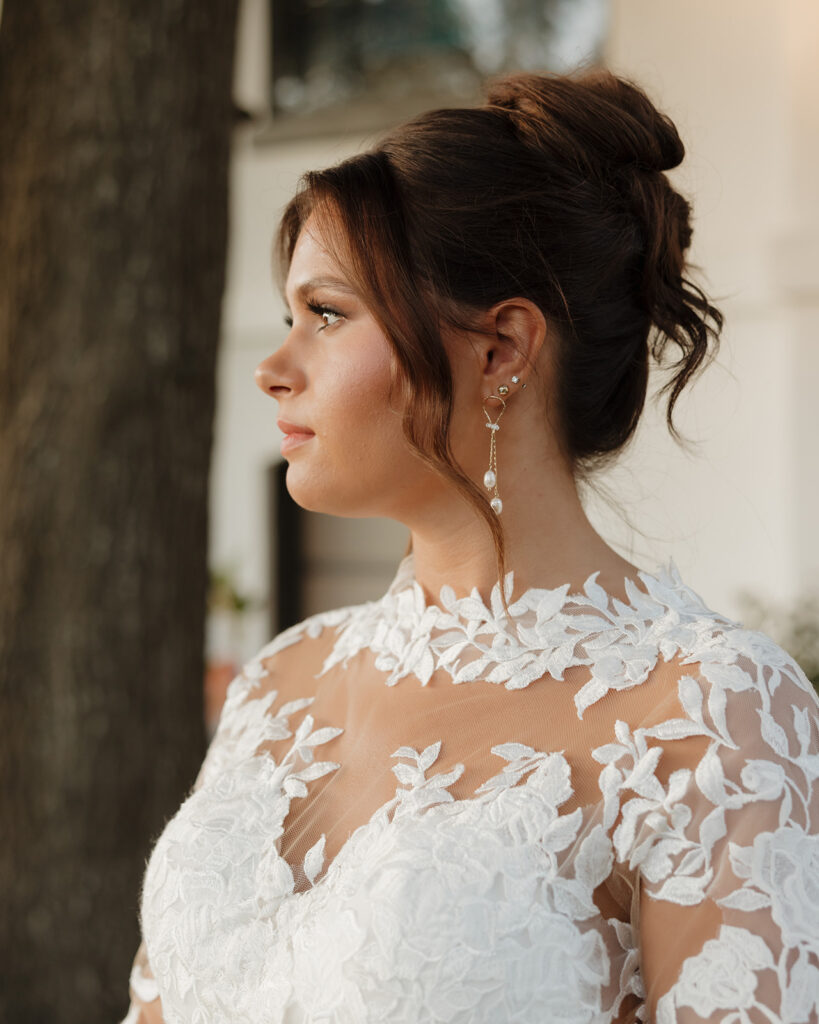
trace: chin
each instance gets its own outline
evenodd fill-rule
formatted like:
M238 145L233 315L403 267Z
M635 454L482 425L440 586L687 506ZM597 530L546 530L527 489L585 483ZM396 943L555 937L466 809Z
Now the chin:
M294 502L307 511L340 517L363 518L378 516L384 514L372 508L373 487L369 487L360 480L354 491L347 490L336 481L327 475L314 470L301 472L300 467L289 466L286 475L287 491Z

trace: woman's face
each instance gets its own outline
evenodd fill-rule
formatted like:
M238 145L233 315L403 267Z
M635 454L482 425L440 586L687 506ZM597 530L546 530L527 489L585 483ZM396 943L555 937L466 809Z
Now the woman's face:
M259 388L279 401L278 419L309 429L313 434L296 446L284 441L282 453L288 463L286 484L293 499L304 508L334 515L362 517L385 516L408 522L413 518L412 508L442 484L414 454L402 434L402 412L391 403L390 392L393 351L383 332L324 247L312 217L304 225L294 250L285 288L290 315L286 320L291 329L281 346L258 366L254 375Z

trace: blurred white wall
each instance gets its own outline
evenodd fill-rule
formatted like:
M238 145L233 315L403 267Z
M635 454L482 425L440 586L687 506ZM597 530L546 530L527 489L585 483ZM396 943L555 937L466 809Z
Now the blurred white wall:
M819 505L819 352L819 193L814 172L819 162L819 9L814 0L695 0L659 4L654 0L614 0L607 62L613 71L635 79L677 125L687 149L686 161L671 177L694 204L695 228L692 260L705 270L699 281L727 317L720 357L678 405L678 424L685 435L698 441L696 453L689 454L670 441L659 411L649 407L634 446L602 481L637 528L629 532L621 515L591 496L591 513L605 536L649 571L672 556L685 579L717 610L738 616L742 589L787 602L814 584L819 566L819 540L812 514ZM271 280L270 247L277 220L302 171L331 164L369 145L360 135L256 146L249 128L236 133L231 186L231 229L212 482L211 565L234 567L241 588L260 596L266 592L269 555L265 472L270 460L278 458L277 405L255 387L253 369L284 337L283 310ZM266 0L242 0L235 93L238 104L250 110L263 110L268 76ZM266 610L247 617L242 657L248 657L269 639ZM369 542L395 549L397 532L375 520Z
M815 585L819 543L812 516L819 497L818 419L819 373L815 342L819 332L819 200L815 172L819 143L819 7L811 0L724 0L719 5L702 0L659 4L645 0L616 0L606 60L613 71L634 78L675 121L688 150L685 162L670 177L694 203L695 233L691 259L705 270L705 288L727 316L721 355L684 400L679 421L684 433L701 441L698 456L688 457L670 442L655 411L645 419L636 444L608 483L626 497L635 522L652 536L650 541L636 537L634 552L671 553L687 580L713 604L730 614L738 614L737 593L744 588L785 603Z

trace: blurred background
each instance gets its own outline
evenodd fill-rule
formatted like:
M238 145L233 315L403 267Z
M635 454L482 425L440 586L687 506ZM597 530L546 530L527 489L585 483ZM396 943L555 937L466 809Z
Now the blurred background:
M819 345L819 6L807 0L326 0L139 0L110 6L102 0L6 0L0 11L0 664L0 773L0 965L0 1019L12 1022L108 1022L125 1012L129 963L138 943L137 904L145 857L195 777L230 679L277 631L315 611L375 598L389 585L407 543L407 531L391 521L340 519L303 511L287 496L275 404L255 386L253 370L285 337L282 306L271 276L271 239L300 175L367 148L391 125L431 107L478 104L484 77L508 70L563 70L595 62L636 81L677 125L688 155L669 177L693 203L695 277L726 317L720 356L678 404L677 422L694 446L687 451L670 440L660 410L649 404L633 446L587 497L593 522L626 556L651 572L672 557L683 577L714 609L768 630L819 679L819 529Z

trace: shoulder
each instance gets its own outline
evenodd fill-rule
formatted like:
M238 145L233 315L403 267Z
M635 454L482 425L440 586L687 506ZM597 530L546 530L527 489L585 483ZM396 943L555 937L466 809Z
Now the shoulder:
M642 574L648 598L654 605L643 609L645 619L653 619L651 632L665 660L676 659L683 665L700 666L707 672L706 679L718 685L744 690L765 681L774 691L785 673L796 686L810 693L816 693L803 670L790 654L770 636L760 630L747 628L740 622L711 608L697 592L683 582L672 561L666 568L655 574Z
M689 718L701 717L705 709L710 719L710 737L729 757L740 771L746 769L750 759L777 759L791 771L803 771L810 779L819 773L819 695L801 667L790 654L765 633L737 626L717 632L710 646L683 659L683 667L693 669L689 677L680 679L679 698Z
M263 646L250 661L254 662L268 659L297 644L303 644L319 638L328 631L332 631L343 625L363 606L352 605L316 613L283 630Z
M673 657L684 675L697 677L706 688L728 694L755 694L768 709L781 686L793 696L800 692L808 703L819 707L816 690L797 661L773 638L760 630L747 628L741 623L714 612L703 605L697 613L683 618L677 623L667 624L659 643L667 657Z
M763 687L773 694L786 676L797 687L809 692L815 692L811 683L798 663L783 647L767 634L759 630L745 628L741 623L724 622L714 626L707 645L695 645L686 660L697 660L706 667L712 682L739 690Z
M195 784L197 788L258 748L269 735L272 720L277 720L286 726L286 716L306 710L314 701L319 677L324 663L333 649L338 632L355 612L358 606L349 606L314 614L283 630L247 660L228 686L217 724L206 757Z
M664 739L683 738L699 733L702 737L745 756L757 756L762 748L772 748L777 753L787 757L789 735L800 736L800 753L804 755L810 738L809 719L819 724L819 695L800 665L781 645L768 635L712 610L677 578L673 586L664 581L660 590L671 613L658 622L657 644L667 669L668 693L664 706L652 709L653 728L647 734ZM688 723L679 720L680 710ZM733 720L735 729L726 728ZM663 722L663 715L672 716Z
M711 622L711 631L666 659L662 684L654 693L659 699L642 707L639 725L619 720L615 728L616 740L594 750L591 756L604 766L600 778L606 822L616 826L612 837L618 858L641 871L655 898L690 904L701 902L714 879L717 864L740 846L751 848L759 837L793 828L819 842L819 785L819 696L799 665L779 644L762 632ZM670 852L683 852L690 858L672 871Z
M806 806L819 798L813 782L819 775L819 696L799 664L767 634L737 625L713 624L713 630L666 662L666 678L659 701L644 710L644 717L633 733L622 724L635 771L641 761L651 762L662 785L662 806L668 811L676 801L684 802L701 817L712 811L721 827L725 813L758 815L759 801L782 801L782 825L793 809L789 785L801 793ZM626 788L633 787L633 772L623 775Z
M295 672L303 681L306 676L317 675L326 659L332 651L339 633L355 616L363 606L351 605L315 613L284 629L269 641L244 663L241 672L234 681L238 688L256 688L262 680L274 674L280 679L285 679Z
M359 606L347 606L313 614L281 631L244 662L241 669L229 684L220 720L220 726L230 719L235 709L249 700L269 696L274 688L279 699L290 699L290 694L300 697L311 696L314 689L314 680L321 671L323 663L332 651L339 632L356 612Z
M604 782L614 788L633 789L635 797L659 796L665 813L678 798L732 810L754 806L758 799L775 799L764 780L778 779L782 784L776 795L782 795L786 778L803 787L808 779L812 800L819 796L819 789L813 791L812 780L819 777L819 695L796 660L770 636L713 611L678 579L674 582L649 583L649 597L660 609L642 608L639 621L648 625L642 642L649 638L646 698L632 715L617 724L617 741L593 751L594 758L607 766ZM644 810L642 798L633 802L633 809ZM646 772L656 778L642 784Z

